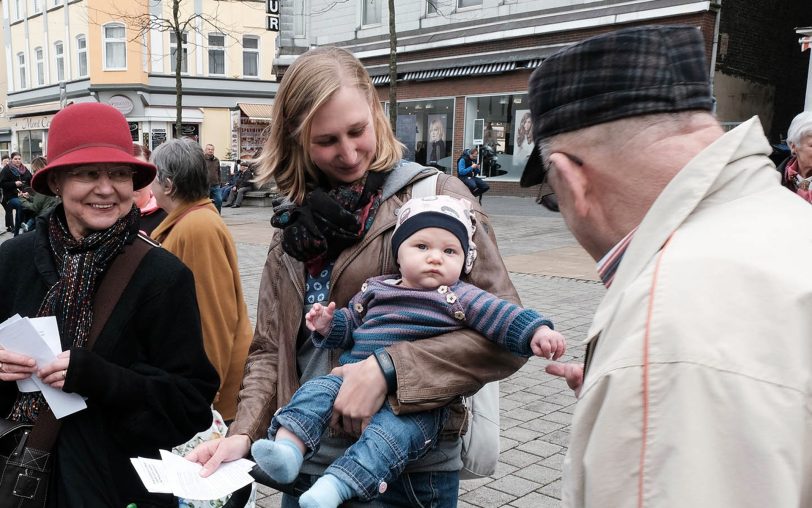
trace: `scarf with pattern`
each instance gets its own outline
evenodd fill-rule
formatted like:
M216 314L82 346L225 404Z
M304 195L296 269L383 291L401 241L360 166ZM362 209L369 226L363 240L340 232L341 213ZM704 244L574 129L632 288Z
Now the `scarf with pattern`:
M42 302L37 316L55 316L63 345L67 341L72 347L85 348L93 319L93 299L101 275L120 251L130 234L138 231L140 211L134 205L128 214L120 218L108 229L93 232L85 237L77 239L72 236L66 224L63 205L58 205L48 220L48 236L59 277L56 283L49 289ZM40 411L47 405L41 392L20 393L9 417L14 421L35 422Z
M311 275L318 274L327 262L335 260L341 252L361 240L371 225L382 200L382 187L389 173L375 172L367 172L362 178L349 184L342 184L326 190L322 187L318 187L306 195L301 205L297 206L291 204L277 208L271 222L274 227L283 229L282 244L284 251L292 257L303 262Z

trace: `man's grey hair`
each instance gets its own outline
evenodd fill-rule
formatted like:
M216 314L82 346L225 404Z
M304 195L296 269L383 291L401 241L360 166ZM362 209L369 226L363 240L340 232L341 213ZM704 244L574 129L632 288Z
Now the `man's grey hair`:
M194 141L186 139L172 139L161 144L152 152L151 161L157 168L157 178L162 184L168 180L172 182L172 189L171 196L179 201L190 202L205 198L209 195L208 173L203 151L199 144Z

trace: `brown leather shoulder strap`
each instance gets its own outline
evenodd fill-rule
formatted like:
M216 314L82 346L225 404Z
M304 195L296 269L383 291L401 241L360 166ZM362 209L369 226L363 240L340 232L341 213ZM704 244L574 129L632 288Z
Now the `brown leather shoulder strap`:
M114 260L104 276L94 297L93 308L93 320L87 341L86 348L90 350L110 317L114 308L139 265L148 252L158 244L139 234L132 244L125 246L121 253ZM30 446L43 451L50 451L55 443L61 424L50 409L40 414L28 440Z

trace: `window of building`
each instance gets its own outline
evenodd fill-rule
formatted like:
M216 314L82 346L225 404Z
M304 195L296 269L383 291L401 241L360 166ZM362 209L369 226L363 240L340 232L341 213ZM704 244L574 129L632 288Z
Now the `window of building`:
M65 79L64 56L64 47L62 41L58 41L54 43L54 47L55 63L57 75L57 81L61 82Z
M25 53L21 52L17 54L18 61L19 75L20 82L19 83L20 88L22 89L26 88L27 84L26 67L26 62Z
M258 77L259 59L259 38L255 36L247 36L243 36L243 76L248 77Z
M430 165L449 173L456 159L452 145L454 120L454 99L424 99L412 101L397 101L397 117L396 136L406 147L403 158L425 165Z
M216 75L225 75L225 36L222 34L208 34L208 42L209 74Z
M363 11L362 20L362 25L368 25L381 24L382 12L382 5L385 0L363 0L362 7Z
M124 25L120 23L112 23L103 26L103 36L104 60L105 70L117 70L126 69L127 65L126 56L126 29Z
M293 21L294 37L303 38L307 36L306 25L310 10L308 4L310 0L300 0L294 3L294 10Z
M530 115L527 94L513 94L476 97L466 98L464 145L470 147L473 141L473 131L472 126L475 119L484 119L483 144L490 146L498 157L499 168L488 175L488 168L483 163L483 173L487 176L504 176L509 179L519 179L528 158L534 148Z
M32 13L35 14L40 13L42 10L41 0L32 0Z
M427 0L427 11L426 9L427 14L435 14L438 12L437 7L437 2L440 0Z
M459 8L470 7L481 6L482 4L482 0L458 0L458 6Z
M14 0L14 11L13 15L15 20L18 20L23 18L23 8L22 10L24 0Z
M88 75L87 47L85 35L79 35L76 37L77 59L77 69L79 77L84 77Z
M36 77L36 85L44 85L45 81L44 70L44 55L42 47L38 47L34 49L35 55Z
M44 155L44 148L45 130L23 130L17 132L18 144L18 149L24 161L31 161L33 158Z
M175 32L170 32L170 70L172 73L176 73L177 45L177 38ZM182 46L181 61L181 73L188 73L188 58L187 60L188 52L187 45L188 35L185 31L181 35Z

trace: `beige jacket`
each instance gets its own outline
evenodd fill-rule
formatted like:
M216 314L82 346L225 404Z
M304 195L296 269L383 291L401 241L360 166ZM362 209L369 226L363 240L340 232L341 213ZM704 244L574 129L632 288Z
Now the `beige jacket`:
M573 421L563 487L563 506L572 507L652 508L657 507L812 507L812 280L808 275L812 251L812 206L780 186L777 174L767 155L771 152L757 119L752 119L716 141L682 169L657 199L638 228L587 335L593 349Z
M279 242L279 235L275 235L270 247L259 290L257 325L249 354L236 419L229 429L229 435L246 434L253 440L266 436L270 419L277 408L287 403L299 385L296 358L296 341L303 319L305 270L302 264L284 253ZM436 338L413 342L403 342L388 348L397 370L398 390L389 400L396 412L404 413L434 408L458 401L460 395L474 393L486 382L507 377L523 365L526 360L515 356L470 330L462 330ZM330 298L339 307L345 306L367 278L397 271L391 248L391 237L396 218L395 212L411 195L410 185L382 202L372 226L360 243L344 251L337 259L332 272ZM474 239L479 254L473 270L465 280L511 302L520 303L501 259L489 221L478 205L474 204L479 223ZM470 192L459 179L440 174L436 192L472 200ZM463 421L458 418L445 427L447 431L459 433ZM331 351L331 363L336 366L340 351ZM435 171L428 170L412 181L422 178ZM461 415L460 405L456 404L454 415Z

